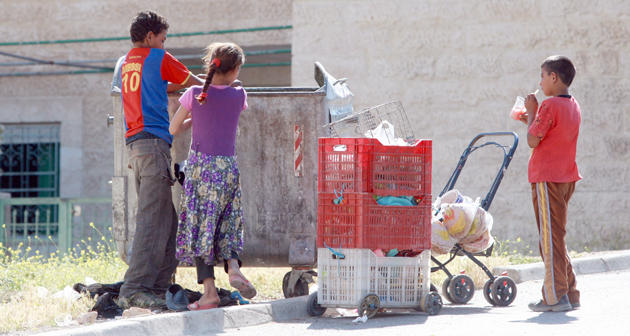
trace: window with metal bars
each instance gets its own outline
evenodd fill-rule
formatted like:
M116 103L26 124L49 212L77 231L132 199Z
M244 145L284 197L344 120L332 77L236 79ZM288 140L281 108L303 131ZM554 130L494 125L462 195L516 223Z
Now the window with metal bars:
M39 123L37 124L3 124L3 132L0 139L0 192L9 193L12 198L59 197L60 137L60 123ZM17 205L11 206L10 215L11 230L17 234L28 235L32 234L53 235L57 233L58 226L46 224L57 223L58 215L58 205L51 204L49 205Z

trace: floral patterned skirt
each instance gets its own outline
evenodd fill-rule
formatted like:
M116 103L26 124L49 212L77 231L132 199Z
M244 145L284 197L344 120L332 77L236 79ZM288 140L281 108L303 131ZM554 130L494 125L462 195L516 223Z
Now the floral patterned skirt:
M230 258L241 253L243 248L243 212L241 206L241 199L240 176L237 163L236 156L216 156L194 151L191 148L184 171L186 177L184 185L184 194L181 199L178 225L176 257L182 262L194 264L194 257L201 257L209 266Z

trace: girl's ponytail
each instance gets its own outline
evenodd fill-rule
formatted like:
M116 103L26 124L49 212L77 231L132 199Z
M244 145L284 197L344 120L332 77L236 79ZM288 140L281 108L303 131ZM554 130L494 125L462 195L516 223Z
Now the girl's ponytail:
M221 64L221 60L220 59L215 57L212 61L209 67L208 73L206 77L202 91L199 95L195 97L199 103L200 104L204 104L207 97L207 91L210 84L212 80L212 78L217 69L219 68Z

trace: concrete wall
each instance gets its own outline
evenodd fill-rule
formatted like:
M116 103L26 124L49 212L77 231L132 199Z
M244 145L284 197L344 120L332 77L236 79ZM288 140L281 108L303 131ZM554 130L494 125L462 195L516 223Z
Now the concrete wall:
M151 9L167 17L170 26L169 33L177 33L283 25L291 24L291 0L274 0L262 2L238 1L146 1L54 0L50 1L24 0L20 1L2 1L0 13L0 34L2 42L75 39L128 36L131 19L138 11ZM60 121L62 130L61 141L61 197L107 196L111 194L110 182L113 172L113 130L106 126L107 115L113 111L109 91L112 74L97 74L52 76L0 77L0 122L41 122ZM40 59L64 61L95 59L115 59L127 52L131 45L130 39L119 41L87 43L3 46L1 51ZM291 29L261 32L167 38L166 48L201 48L214 41L232 41L244 46L265 45L289 45L291 40ZM0 73L42 71L78 70L75 68L44 66L0 67ZM0 56L0 62L15 62L20 60Z
M507 115L516 95L523 95L537 87L540 62L548 55L562 53L572 58L579 70L571 91L582 104L583 120L578 151L578 163L583 176L570 206L568 240L570 249L630 248L630 233L626 223L630 213L629 185L630 135L630 55L630 2L621 0L595 1L547 1L539 0L497 1L334 0L202 1L141 1L49 0L2 1L0 33L3 41L49 40L127 36L130 19L139 10L152 9L166 16L171 26L170 33L293 24L294 30L274 31L166 39L167 48L201 47L215 40L228 40L244 45L292 45L292 82L294 86L313 86L313 62L319 60L336 77L348 77L357 109L393 100L402 101L417 136L434 139L433 192L438 194L453 169L461 152L473 136L482 131L515 131L523 138L526 133L523 125L509 119ZM0 77L0 122L20 120L62 122L62 147L71 150L71 157L62 152L62 170L72 164L81 174L79 178L62 181L61 196L107 196L112 192L109 183L113 168L113 130L106 127L106 116L113 111L109 93L110 73L73 76ZM536 239L526 168L529 151L522 141L491 208L495 221L494 233L499 240L522 238L534 248ZM116 58L130 49L130 41L29 46L3 46L2 51L44 59L65 60L104 59ZM466 195L481 195L496 171L499 156L481 154L479 162L470 161L458 185ZM0 72L53 70L48 66L0 68ZM15 61L1 56L0 62Z
M333 75L349 78L348 83L355 94L355 109L395 100L402 101L417 137L433 139L433 191L436 195L445 184L461 153L473 136L482 131L515 131L522 139L490 210L495 219L493 232L499 240L522 238L524 242L515 246L536 253L537 237L527 175L528 150L525 126L509 118L508 114L516 95L524 95L538 88L541 61L549 55L562 54L569 56L578 68L571 92L582 105L582 121L577 160L584 179L578 183L570 207L567 239L570 250L630 248L630 232L627 221L630 216L630 167L630 24L630 1L554 1L532 0L506 1L382 0L363 1L295 0L293 8L293 56L292 79L295 86L313 84L312 63L320 60ZM466 167L458 186L465 195L480 196L489 187L500 158L491 154L479 156L479 162Z

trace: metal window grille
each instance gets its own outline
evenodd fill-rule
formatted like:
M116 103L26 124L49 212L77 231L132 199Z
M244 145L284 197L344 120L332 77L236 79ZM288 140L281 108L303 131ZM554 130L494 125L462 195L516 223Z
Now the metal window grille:
M12 198L39 197L59 197L60 137L60 123L48 123L46 124L3 124L3 132L0 139L0 192L9 193ZM11 227L7 228L16 236L41 235L56 235L58 231L59 206L55 204L40 204L38 205L12 205L9 212Z

